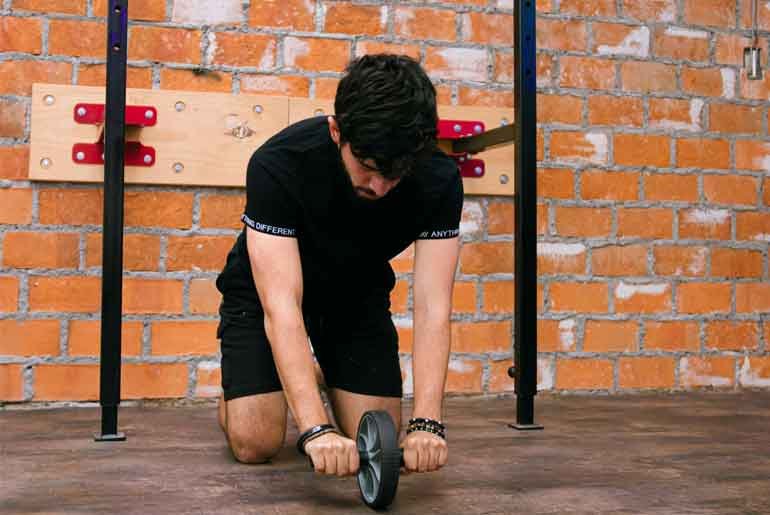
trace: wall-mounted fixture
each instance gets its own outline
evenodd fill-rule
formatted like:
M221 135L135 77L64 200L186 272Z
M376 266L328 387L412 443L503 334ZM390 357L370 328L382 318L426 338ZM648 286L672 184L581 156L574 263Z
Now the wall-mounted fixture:
M761 49L758 45L757 20L758 20L758 0L752 0L752 28L753 42L751 47L744 48L744 67L747 72L747 76L749 80L761 80L763 76L761 57Z

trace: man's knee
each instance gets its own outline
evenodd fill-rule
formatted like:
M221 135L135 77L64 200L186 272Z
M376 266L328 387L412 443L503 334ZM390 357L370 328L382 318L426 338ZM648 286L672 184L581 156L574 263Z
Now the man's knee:
M278 429L266 431L261 434L255 434L252 430L251 432L241 431L228 431L228 439L232 453L237 461L251 464L264 463L269 461L280 452L284 442L284 432Z

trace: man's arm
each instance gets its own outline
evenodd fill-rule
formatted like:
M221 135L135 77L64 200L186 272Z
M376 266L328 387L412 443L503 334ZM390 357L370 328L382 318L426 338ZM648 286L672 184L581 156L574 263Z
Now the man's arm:
M302 308L303 282L297 239L264 234L247 227L247 244L250 264L260 301L264 311L264 323L266 332L288 404L301 433L316 425L328 423L328 418L321 399L315 376L313 360L303 319Z
M414 284L414 337L413 360L414 405L413 416L442 420L442 405L450 348L450 318L452 306L452 292L459 251L459 241L457 237L449 239L429 239L417 240L415 245Z

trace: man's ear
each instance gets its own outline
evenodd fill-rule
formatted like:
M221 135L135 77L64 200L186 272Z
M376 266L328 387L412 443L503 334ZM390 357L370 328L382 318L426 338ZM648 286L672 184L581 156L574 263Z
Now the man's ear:
M336 121L333 116L329 116L327 119L332 140L338 145L340 144L340 132L339 127Z

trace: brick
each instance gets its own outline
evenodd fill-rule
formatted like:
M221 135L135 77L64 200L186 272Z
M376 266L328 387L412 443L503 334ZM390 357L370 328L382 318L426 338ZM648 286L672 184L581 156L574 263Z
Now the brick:
M700 61L709 61L711 33L704 31L672 26L667 27L658 27L655 32L654 41L654 52L656 56L677 60Z
M725 169L729 168L729 143L727 140L695 138L689 139L676 139L677 166L683 168L692 167L696 168Z
M743 359L742 365L739 371L739 381L741 386L746 387L767 387L770 377L770 357L746 356Z
M302 97L308 97L310 89L310 81L307 77L291 76L282 76L251 74L244 74L240 75L241 92L246 93L272 95ZM316 94L316 98L328 98L320 95L317 87ZM334 86L334 91L336 91L336 82Z
M5 234L3 242L3 263L4 267L25 269L32 268L68 269L76 269L79 264L79 235L74 233L47 232L43 233L35 232L10 232Z
M700 25L715 26L723 28L732 28L736 27L736 2L733 0L684 0L684 21L689 24L696 25Z
M560 390L574 390L597 389L607 390L612 388L613 382L613 366L612 361L596 359L561 359L556 362L556 383L555 387Z
M219 349L216 333L218 323L214 321L156 321L151 324L151 355L156 356L207 355L215 355Z
M202 31L177 28L168 28L148 26L133 26L129 28L128 60L144 60L167 63L186 63L190 64L199 63L201 59L201 41Z
M587 170L580 174L580 186L581 198L585 200L600 200L631 201L639 199L639 174L634 172L610 172L602 170Z
M594 42L592 50L599 55L616 56L631 56L645 59L649 57L650 51L650 31L648 27L631 26L627 25L612 23L593 23Z
M18 145L20 146L0 147L0 179L17 180L24 180L28 178L29 149L29 145ZM11 127L17 123L22 124L24 119L17 119L12 113L8 113L14 116L13 121L7 119L3 120L5 124L3 130L15 131ZM6 137L16 137L8 133ZM1 116L5 119L5 112ZM16 190L2 190L7 192Z
M675 385L675 368L676 364L674 359L661 357L639 358L636 357L632 358L622 358L618 361L619 381L619 387L625 389L647 389L651 388L660 389L673 388Z
M63 84L71 84L72 76L72 65L64 62L16 60L0 61L0 95L32 96L32 83Z
M680 382L682 387L687 388L708 386L709 387L728 387L734 385L734 377L735 359L730 357L703 357L689 356L681 358L680 363Z
M560 13L574 14L582 16L590 16L613 17L617 15L615 0L594 0L590 2L586 2L583 0L560 0Z
M411 353L413 348L413 329L411 321L407 327L397 325L396 327L398 338L399 352L406 353Z
M462 15L462 26L463 40L488 45L500 45L509 47L513 45L513 16L511 15L500 13L489 14L477 12L472 12ZM445 11L433 11L429 18L435 22L437 13L442 13Z
M731 285L724 283L709 283L693 282L693 283L681 283L678 288L678 312L683 313L695 314L717 313L721 312L725 313L730 311L731 291Z
M29 305L30 311L58 312L71 312L92 313L100 310L101 288L101 277L53 277L29 276Z
M670 351L674 352L681 351L698 351L700 347L699 336L699 326L698 322L690 321L645 321L645 333L643 345L645 350L651 350Z
M14 0L12 7L14 11L34 11L48 14L52 12L58 13L78 15L82 16L86 14L86 0Z
M71 20L51 20L49 28L49 54L58 55L91 57L103 59L105 56L106 24L102 22Z
M502 53L498 50L495 54L495 69L494 80L497 82L512 83L514 74L513 65L513 54Z
M538 120L541 123L558 123L580 125L582 117L583 99L579 97L568 95L553 95L539 94L537 97L538 106L537 110Z
M488 60L486 50L467 48L443 48L427 47L423 67L430 76L436 79L463 80L483 82L487 81L487 70Z
M41 224L72 225L100 225L103 221L103 208L102 191L98 189L40 189L39 194L39 215Z
M2 364L0 367L0 401L6 401L10 402L21 401L25 400L24 393L24 369L23 365L7 364Z
M60 324L58 320L7 320L0 320L0 339L3 343L0 349L0 355L11 356L60 356L59 338Z
M615 63L609 60L586 57L564 56L560 58L561 71L560 76L560 85L563 87L593 89L614 89L615 83Z
M637 341L638 326L637 322L629 321L587 320L585 323L585 332L583 348L583 352L633 352L637 350Z
M536 10L539 12L543 12L545 13L553 11L553 4L552 0L536 0ZM481 5L486 5L486 2L477 2ZM499 4L500 0L498 0Z
M125 224L128 228L132 226L143 227L158 227L184 229L190 228L192 221L192 215L193 193L188 193L153 191L128 191L125 197Z
M462 210L460 224L460 235L461 239L468 240L470 239L477 240L483 237L484 214L482 205L478 202L474 201L465 201Z
M537 87L546 87L552 85L552 77L554 66L554 57L547 54L538 54L536 58L537 60ZM513 69L511 69L511 83L513 80ZM511 66L513 66L512 62Z
M554 50L585 52L587 48L587 31L585 22L577 20L563 20L538 18L536 36L538 48Z
M106 87L106 65L102 64L96 64L78 63L78 70L77 85ZM126 83L128 88L148 89L152 89L153 78L152 75L152 69L148 67L135 67L129 66L127 69L127 79Z
M215 361L206 361L198 364L196 371L196 379L195 383L196 387L194 396L199 398L204 397L208 398L220 396L222 392L221 383L221 368L219 363Z
M548 206L544 204L538 204L537 207L537 228L536 228L538 235L542 235L548 232L549 217L548 212Z
M632 237L650 239L670 239L673 234L673 211L668 208L619 208L617 211L618 227L617 233L618 237Z
M20 188L2 188L0 191L0 223L5 224L27 224L31 222L32 216L32 190Z
M619 282L612 292L614 299L616 313L641 313L648 314L670 312L672 304L671 303L672 293L670 285L666 283L653 283L637 284L633 283Z
M759 345L759 327L757 322L726 321L715 321L706 323L706 347L710 349L719 350L733 350L737 351L746 350L756 350Z
M203 73L198 73L194 70L182 69L175 69L163 68L161 70L160 83L161 89L168 90L196 91L205 92L219 92L230 93L232 90L232 74L216 71L207 71Z
M561 320L538 320L537 324L538 348L538 352L575 352L577 343L577 325L574 319L568 318Z
M387 28L387 6L374 6L352 5L344 3L332 3L324 5L325 17L324 32L364 35L379 35L384 34Z
M718 34L716 38L716 44L715 61L717 64L736 65L743 65L743 48L751 46L752 40L748 37L742 36L738 34Z
M727 68L695 68L683 66L681 73L682 91L689 94L702 96L732 98L735 96L735 73L733 69Z
M407 55L419 61L420 59L420 49L419 45L413 44L404 44L388 43L380 41L373 41L362 40L357 42L355 52L356 56L384 53ZM508 55L512 60L512 53ZM503 57L506 55L497 53ZM503 69L505 64L503 63ZM512 67L512 61L510 65Z
M741 313L770 313L770 284L766 283L738 283L735 285L736 307L736 312Z
M703 179L704 193L708 202L718 204L756 205L758 200L758 190L759 182L757 177L728 175L704 175Z
M452 322L451 329L452 352L467 352L471 353L502 352L511 351L511 321L493 321L491 322Z
M453 92L451 87L447 85L438 85L436 88L436 101L438 105L453 105ZM460 88L460 95L465 91L474 91L467 88ZM321 98L318 95L318 85L316 91L317 98ZM333 99L335 95L331 95L329 98ZM481 100L490 100L490 98L484 98ZM318 81L315 83L318 84ZM474 95L470 95L471 97ZM336 86L335 91L336 93Z
M537 250L537 268L539 274L586 274L586 246L580 243L551 243L539 242Z
M462 86L459 88L458 105L469 105L479 107L513 107L514 102L513 97L513 92L509 90L500 91L496 91L472 88Z
M512 360L505 360L503 361L490 361L490 375L488 387L490 393L513 392L515 389L515 380L508 375L508 371L512 364Z
M556 219L556 233L562 236L587 237L605 237L610 235L612 222L611 210L606 208L578 207L561 207L557 206L555 209Z
M512 242L483 242L481 243L466 243L462 245L460 256L460 269L462 274L478 274L482 275L496 273L513 273L513 246Z
M474 313L476 310L476 287L475 283L469 282L455 282L452 297L452 309L454 313Z
M134 278L129 278L123 280L123 314L139 314L146 313L169 314L181 314L183 307L183 282L179 280L145 279Z
M710 131L738 133L761 133L764 116L764 108L758 107L743 106L731 104L720 104L714 103L710 105Z
M482 390L482 362L464 358L452 358L449 363L445 387L445 391L451 393L480 393Z
M412 244L399 254L392 259L390 263L396 273L407 273L412 272L414 261L414 245Z
M642 127L644 110L641 98L629 97L617 97L605 95L593 95L588 98L588 121L590 125L628 126L637 127Z
M536 161L540 161L544 160L545 153L545 137L543 129L539 129L537 133L537 150Z
M741 169L770 172L770 143L746 140L737 140L735 143L735 149L736 169Z
M736 236L738 240L770 241L770 213L758 212L740 212L736 214Z
M69 356L99 356L101 344L101 320L69 320L67 347ZM121 356L139 356L142 351L142 321L121 321Z
M618 246L610 246L594 248L592 252L592 271L594 276L644 276L647 272L647 248L642 245L622 245Z
M700 131L702 128L702 117L704 102L700 99L687 100L650 98L649 102L649 127L655 128L678 130Z
M123 365L122 380L123 397L127 399L156 398L177 398L186 396L188 383L188 365L184 363L128 363Z
M623 12L625 16L637 19L637 20L655 22L672 22L676 20L677 14L677 0L648 0L644 2L630 1L624 0L623 5Z
M698 176L694 175L655 173L644 173L643 178L645 197L646 200L663 201L697 202L698 198Z
M310 38L286 37L284 41L283 53L284 67L316 72L327 71L342 72L349 62L350 50L350 42L341 40Z
M514 285L513 281L495 281L491 282L486 282L482 283L483 287L483 292L482 305L484 313L510 313L513 311L514 297Z
M689 239L716 239L725 240L730 239L731 225L730 212L723 209L703 209L695 208L693 209L684 209L679 212L679 234L680 238Z
M761 80L749 80L744 69L739 76L741 76L740 87L740 94L741 98L757 100L766 100L770 95L770 75L765 74ZM732 82L732 90L733 94L730 98L735 98L735 72L733 71L731 76Z
M391 311L394 313L406 313L408 307L409 297L409 283L405 280L398 280L395 285L395 286L390 295L391 305Z
M206 195L201 198L200 203L200 226L203 228L216 228L239 229L243 227L240 217L244 210L245 206L245 196L241 195Z
M609 155L609 139L607 134L596 132L571 132L553 131L551 134L551 155L553 159L563 161L575 161L600 164L607 163Z
M257 68L263 70L270 70L276 67L276 58L277 42L274 37L256 34L247 34L227 32L214 32L209 34L209 45L215 49L211 56L211 62L216 65L222 65Z
M303 0L260 0L260 2L252 4L249 9L249 26L263 26L278 27L300 31L313 31L315 24L314 20L315 12L315 3L308 2Z
M676 77L676 66L661 63L634 61L629 61L621 64L620 70L623 89L627 91L640 92L646 93L651 92L674 92L677 90Z
M708 254L708 248L695 246L657 245L653 247L654 273L657 275L665 275L699 277L704 277L706 270L706 261Z
M19 290L19 280L15 277L0 277L0 312L14 312L18 310Z
M188 270L199 271L220 271L224 265L226 256L233 245L235 238L230 236L190 236L178 237L170 236L168 240L167 259L167 270L172 271L184 271Z
M80 401L97 400L99 396L99 364L38 364L33 367L34 387L33 401L50 401L75 400ZM122 398L126 398L125 389L121 380Z
M217 314L222 297L220 293L217 289L214 280L202 279L194 279L190 281L189 292L189 305L191 314Z
M740 23L739 27L742 28L751 29L753 24L752 0L740 0L739 5L740 5L741 15ZM766 27L770 22L770 6L762 2L757 2L758 12L757 23L758 27Z
M765 206L770 206L770 177L764 179L762 188L763 190L763 202Z
M129 20L154 21L164 21L167 19L166 14L166 6L164 2L159 2L156 0L131 0L130 8L128 14ZM106 17L107 13L109 0L93 0L93 12L95 17ZM189 2L176 1L175 6L185 3L189 4ZM209 17L214 14L213 10L209 10ZM210 17L208 24L213 24Z
M616 134L614 138L614 145L615 163L624 166L643 166L666 167L670 165L671 158L670 151L670 139L666 136L625 134Z
M142 234L130 234L124 234L123 251L123 266L125 270L140 271L158 271L160 262L160 237L156 235ZM101 233L88 233L86 237L86 267L101 267L103 245Z
M571 282L552 282L550 286L551 311L566 311L586 313L604 313L608 312L608 287L607 283L601 282L589 282L585 283Z
M0 21L0 52L15 52L37 54L42 53L42 23L40 19L30 18L21 18L4 16Z
M543 168L537 170L537 188L538 196L546 198L554 198L569 199L574 198L574 174L573 170L565 168Z

